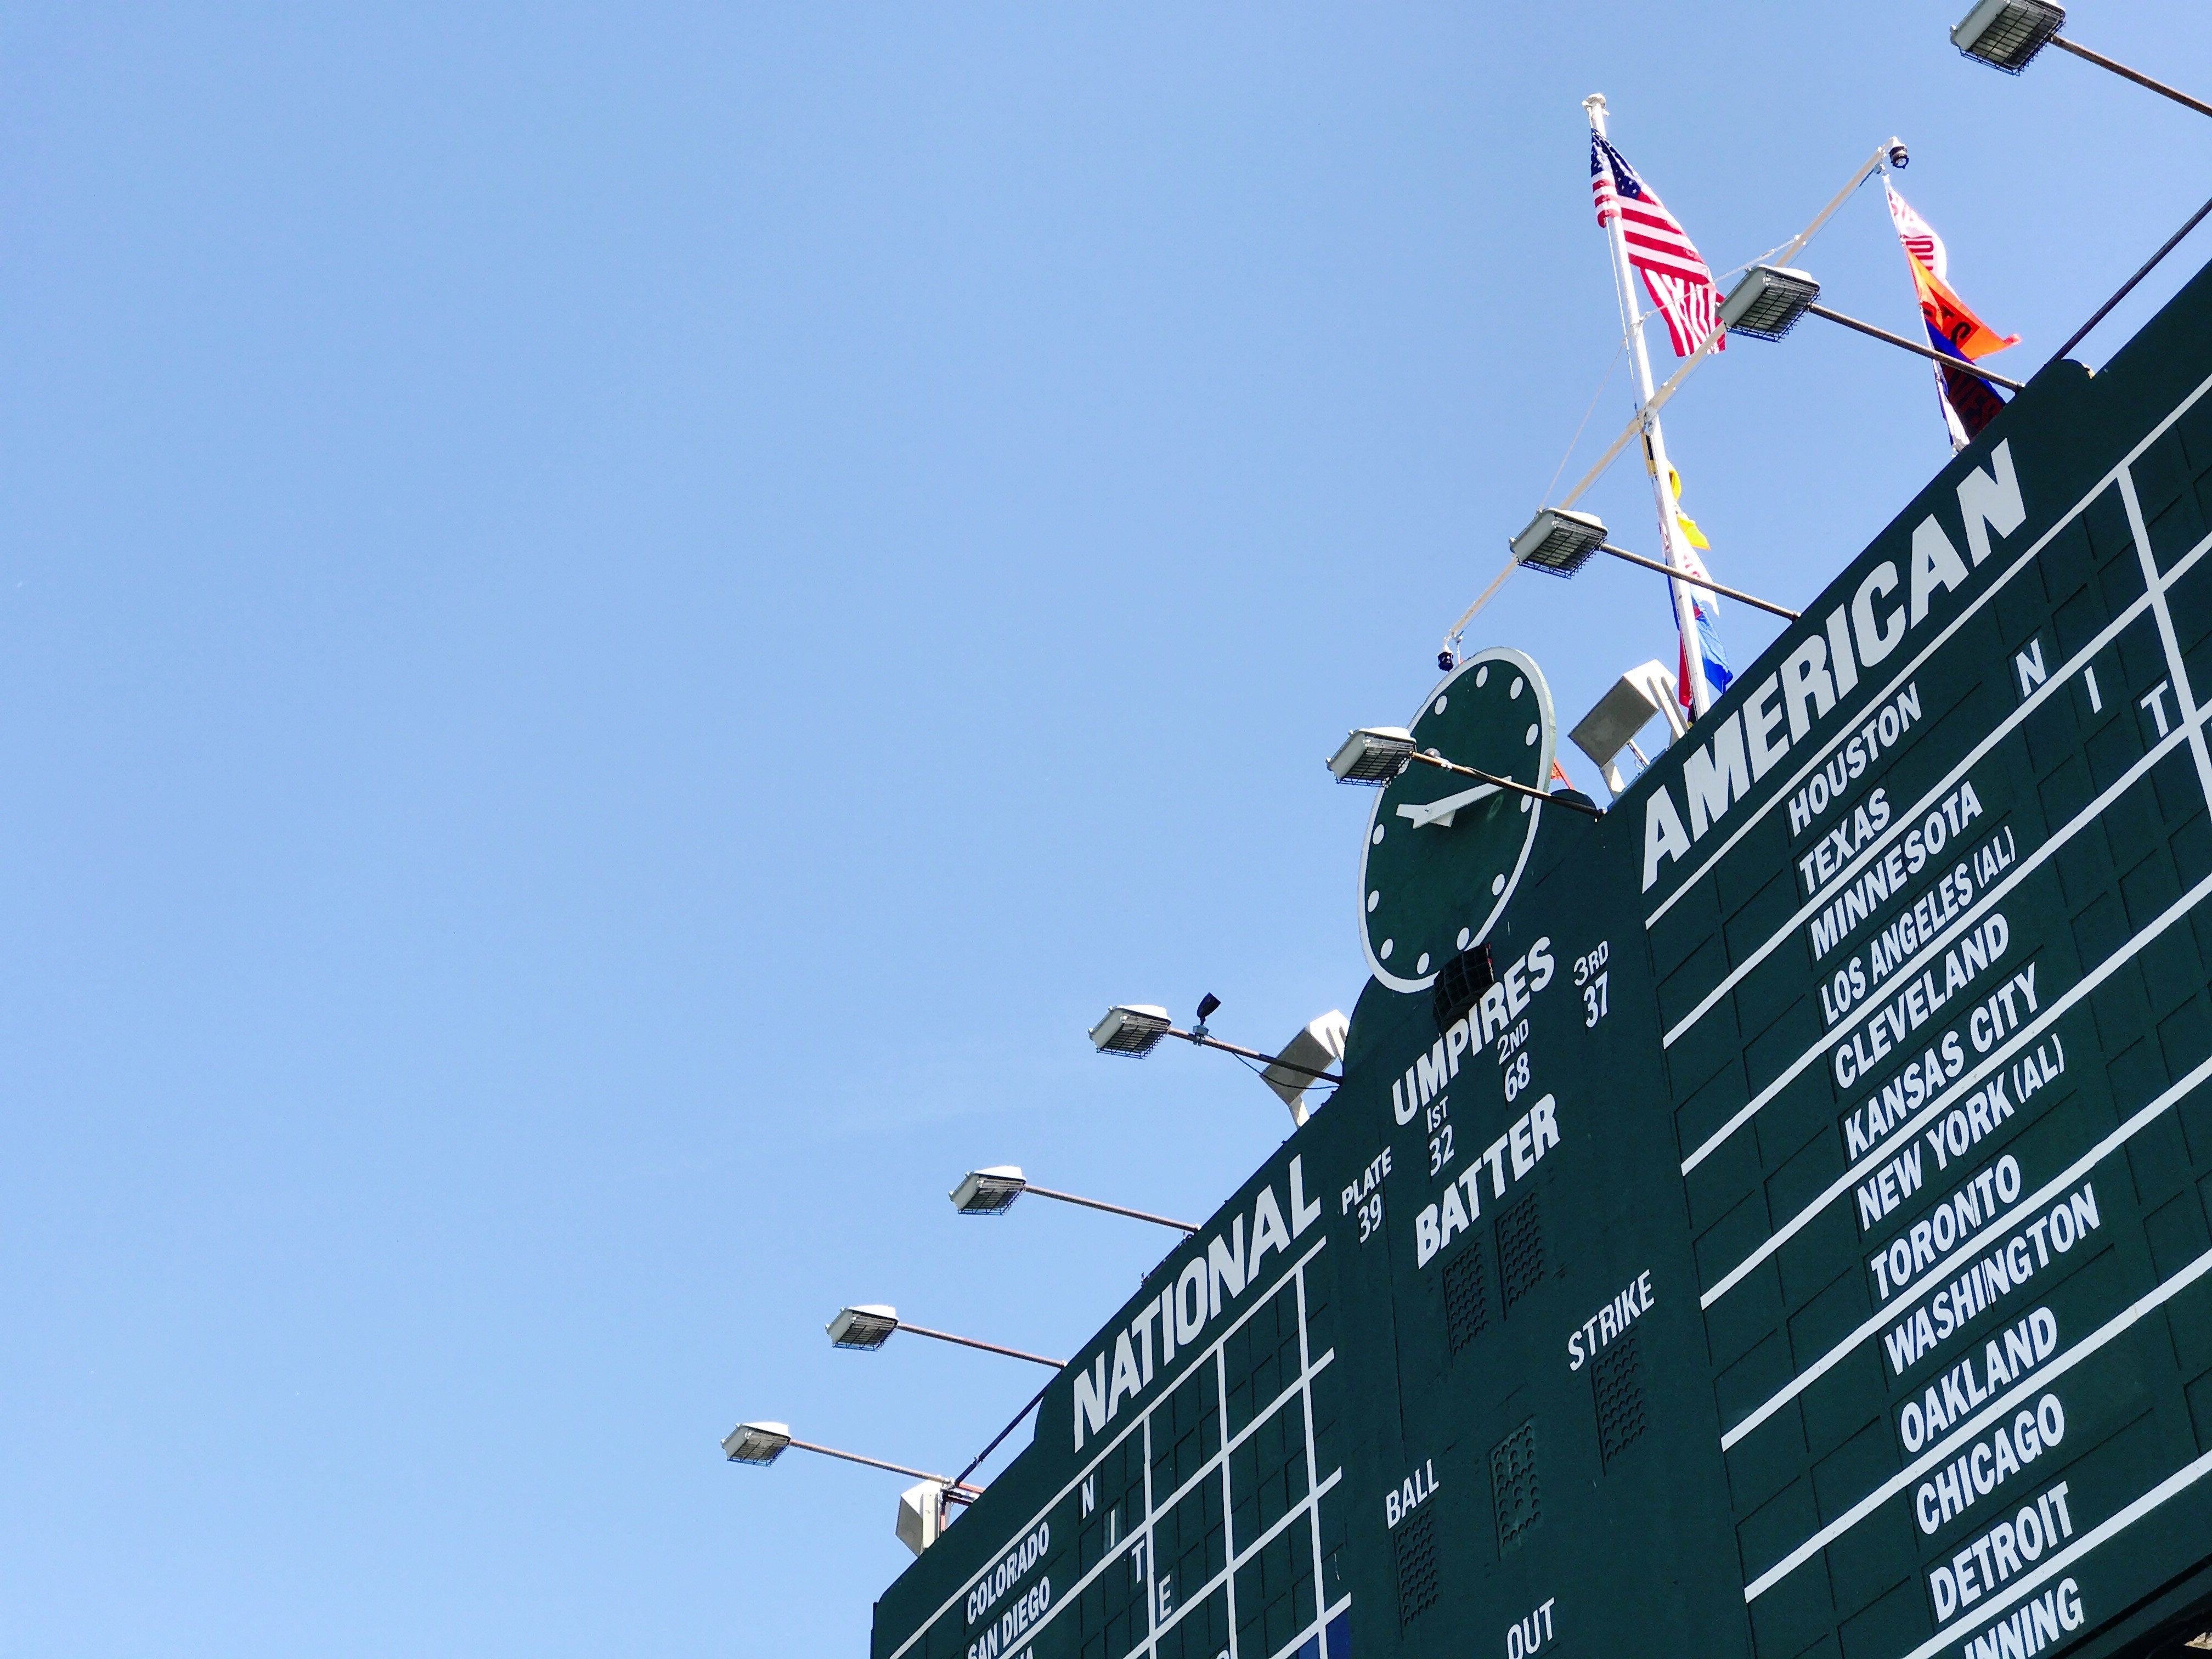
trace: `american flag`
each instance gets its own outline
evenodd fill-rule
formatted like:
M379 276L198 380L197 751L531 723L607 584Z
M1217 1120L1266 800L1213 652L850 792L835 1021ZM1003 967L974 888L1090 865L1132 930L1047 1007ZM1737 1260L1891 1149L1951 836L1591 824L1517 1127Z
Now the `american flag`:
M1617 150L1594 132L1591 154L1592 186L1600 227L1607 226L1613 212L1621 216L1630 264L1642 273L1649 293L1666 319L1672 346L1679 358L1689 356L1717 328L1722 299L1709 268L1682 228Z

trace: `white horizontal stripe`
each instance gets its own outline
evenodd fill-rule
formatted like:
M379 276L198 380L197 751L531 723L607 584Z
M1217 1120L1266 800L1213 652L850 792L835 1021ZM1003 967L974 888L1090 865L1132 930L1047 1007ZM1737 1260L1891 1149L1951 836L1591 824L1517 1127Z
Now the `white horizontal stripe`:
M1745 1600L1751 1601L1929 1470L1949 1461L1952 1455L2037 1391L2043 1390L2212 1271L2212 1251L2207 1251L2170 1279L2002 1395L1961 1422L1948 1437L1929 1445L1922 1454L1746 1586Z

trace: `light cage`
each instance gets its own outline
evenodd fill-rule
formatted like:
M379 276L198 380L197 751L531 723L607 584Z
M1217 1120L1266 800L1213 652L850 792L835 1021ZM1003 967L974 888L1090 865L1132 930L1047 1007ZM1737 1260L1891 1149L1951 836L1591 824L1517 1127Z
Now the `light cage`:
M787 1424L766 1422L740 1424L721 1442L728 1461L760 1466L772 1463L792 1442Z
M1113 1007L1090 1034L1096 1048L1101 1053L1131 1057L1142 1057L1151 1053L1173 1024L1164 1008L1152 1006L1119 1006Z
M888 1305L874 1304L842 1309L826 1328L833 1346L843 1349L872 1351L879 1348L899 1327L895 1310Z
M965 1215L1003 1216L1026 1188L1025 1176L1018 1166L998 1166L967 1174L949 1195L957 1212Z
M1528 526L1511 541L1511 551L1517 564L1562 577L1571 577L1601 547L1607 538L1607 526L1594 515L1568 510L1547 508L1540 511Z
M2066 17L2063 7L2049 0L1982 0L1951 32L1952 40L1964 55L2011 74L2020 74L2063 27Z
M1791 268L1754 264L1725 298L1720 315L1723 327L1730 333L1771 342L1784 337L1820 295L1820 283L1806 272Z
M1360 728L1351 732L1327 763L1338 782L1376 787L1386 785L1403 771L1415 746L1409 732L1403 728Z

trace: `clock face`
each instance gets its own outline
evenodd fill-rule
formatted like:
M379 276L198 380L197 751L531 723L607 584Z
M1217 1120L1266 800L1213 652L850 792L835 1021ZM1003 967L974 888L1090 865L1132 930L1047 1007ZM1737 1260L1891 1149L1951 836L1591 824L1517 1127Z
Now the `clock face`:
M1534 837L1542 807L1539 801L1414 762L1378 793L1363 849L1360 885L1362 935L1370 967L1378 979L1401 993L1425 989L1452 956L1484 939L1510 897ZM1545 787L1554 757L1555 722L1549 690L1534 661L1518 650L1494 647L1464 661L1431 692L1409 726L1418 749L1538 789Z

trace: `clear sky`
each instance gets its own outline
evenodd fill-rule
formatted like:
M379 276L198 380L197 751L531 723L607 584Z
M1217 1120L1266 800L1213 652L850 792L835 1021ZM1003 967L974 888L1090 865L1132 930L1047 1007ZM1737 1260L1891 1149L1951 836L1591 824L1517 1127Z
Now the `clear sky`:
M945 1471L966 1462L1043 1373L908 1338L871 1357L831 1352L822 1323L847 1300L1053 1353L1073 1353L1171 1241L1164 1232L1030 1201L1001 1223L957 1218L945 1189L980 1163L1199 1219L1288 1131L1282 1107L1232 1062L1180 1049L1135 1066L1092 1057L1083 1032L1111 1001L1224 1001L1217 1031L1268 1047L1361 988L1353 891L1364 794L1331 788L1320 761L1350 725L1406 720L1431 683L1443 629L1493 573L1590 411L1570 478L1628 416L1605 248L1590 214L1582 96L1608 94L1617 140L1722 270L1783 242L1893 131L1912 149L1902 188L1949 241L1953 282L2034 368L2202 199L2212 123L2053 52L2016 81L1960 59L1944 36L1966 0L1857 9L1758 3L1688 6L21 7L0 21L0 1649L31 1656L859 1653L875 1595L901 1570L893 1478L793 1454L766 1472L725 1466L716 1442L741 1417ZM1668 434L1719 579L1802 603L1948 457L1923 364L1814 320L1778 346L1740 341L1669 410ZM1520 577L1469 636L1534 654L1570 726L1621 669L1674 650L1661 586L1615 564L1565 584ZM1899 330L1916 323L1904 261L1870 185L1803 256L1835 306ZM2081 3L2070 32L2203 93L2212 88L2212 17L2200 3ZM2212 250L2206 229L2077 354L2097 364ZM1649 494L1624 470L1589 502L1650 551ZM1747 664L1772 631L1724 605L1727 647Z

